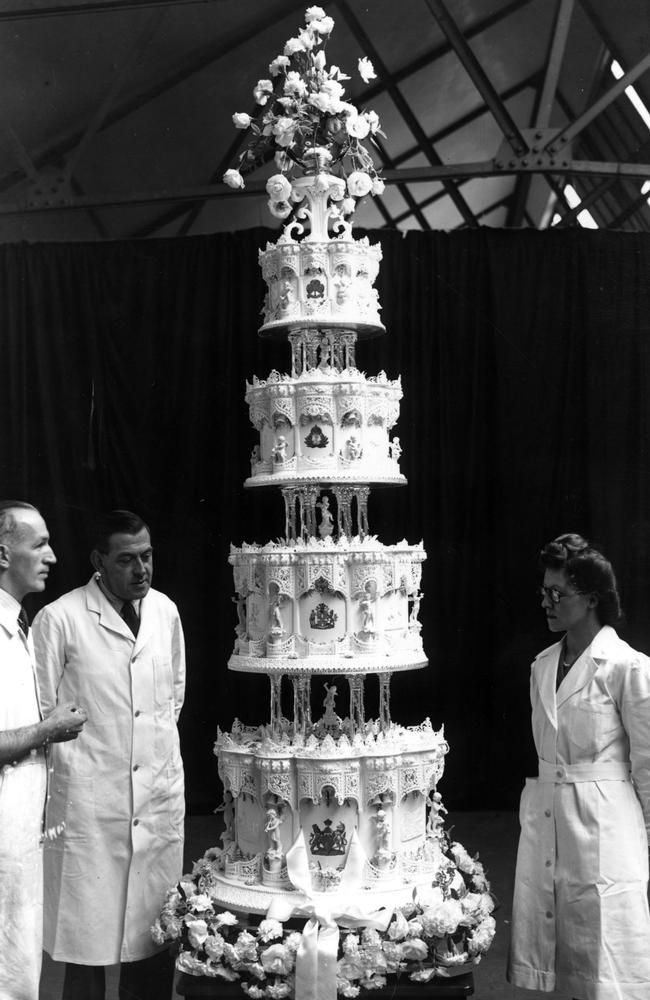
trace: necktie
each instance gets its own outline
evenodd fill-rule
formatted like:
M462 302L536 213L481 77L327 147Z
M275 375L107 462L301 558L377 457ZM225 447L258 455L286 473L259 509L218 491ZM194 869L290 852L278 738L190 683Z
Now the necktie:
M132 632L135 637L137 637L140 625L140 621L131 601L125 601L121 609L121 616Z
M25 609L21 606L19 614L17 619L19 627L23 633L24 637L27 638L29 631L29 621Z

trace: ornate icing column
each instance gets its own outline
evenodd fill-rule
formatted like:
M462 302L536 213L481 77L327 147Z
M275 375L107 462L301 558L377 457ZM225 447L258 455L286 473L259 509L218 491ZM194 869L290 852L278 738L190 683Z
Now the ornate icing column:
M281 728L282 713L281 702L281 694L282 674L269 674L270 684L270 691L271 695L270 702L270 721L272 730L274 734L279 733Z
M301 525L304 534L305 530L308 537L317 537L316 504L320 495L320 487L316 485L302 487L300 494L302 502L303 512L301 516Z
M391 723L390 708L390 688L391 672L378 673L379 685L379 719L380 727L382 731L389 729Z
M288 540L295 540L297 527L296 520L296 501L299 495L299 489L296 487L282 487L281 492L284 500L285 508L285 538Z
M351 726L351 736L362 730L365 723L364 688L365 674L353 674L351 675L346 675L349 685L350 693L350 705L349 714Z
M302 675L292 677L294 692L294 732L305 736L311 724L310 685L311 679L309 675Z
M337 516L338 536L344 535L348 538L353 537L351 505L354 487L332 485L332 490L337 502Z
M368 499L370 491L370 487L366 486L354 486L354 493L357 503L357 526L359 537L364 538L369 532L369 527L367 509Z

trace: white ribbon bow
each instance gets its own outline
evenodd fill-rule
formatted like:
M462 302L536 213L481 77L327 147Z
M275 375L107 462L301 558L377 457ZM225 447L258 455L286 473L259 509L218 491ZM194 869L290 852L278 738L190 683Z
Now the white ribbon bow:
M308 916L296 956L295 996L303 1000L336 1000L337 992L336 975L339 938L339 927L371 927L385 932L393 913L392 909L374 909L371 899L360 903L354 900L362 882L366 856L355 830L352 836L347 860L342 872L340 886L336 892L315 892L312 888L308 854L303 832L299 834L286 857L288 873L293 886L306 897L308 902L293 905L290 900L278 898L272 901L266 916L284 922L294 916Z

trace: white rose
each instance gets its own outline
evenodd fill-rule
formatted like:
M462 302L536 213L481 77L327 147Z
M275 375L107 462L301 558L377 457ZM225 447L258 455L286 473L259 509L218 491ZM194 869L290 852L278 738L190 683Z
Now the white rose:
M236 916L229 911L224 911L215 915L215 923L217 927L222 926L232 926L236 925L238 921Z
M235 169L228 169L223 176L223 182L230 187L235 189L244 188L244 180L240 172Z
M363 197L371 191L372 187L372 181L369 175L362 171L354 171L347 177L347 185L350 195L354 197Z
M352 138L363 139L367 137L370 131L370 126L367 120L363 116L356 114L346 116L345 123L346 131Z
M426 943L417 937L406 941L401 944L402 957L408 961L422 961L427 958L428 950Z
M361 77L366 84L377 77L373 66L371 62L366 56L358 60L358 70Z
M340 206L341 212L345 215L349 214L355 211L356 205L354 198L349 197L344 199L343 199Z
M374 178L372 182L372 187L371 192L373 196L383 195L385 189L385 185L384 181L380 178Z
M186 920L186 925L188 933L189 944L194 948L199 948L206 940L208 936L208 927L206 921L200 919L195 920Z
M272 201L287 201L291 194L291 185L287 179L281 174L275 174L267 180L266 186L266 190Z
M251 123L252 119L250 115L246 113L236 113L232 115L232 120L236 128L241 129L245 129L249 127Z

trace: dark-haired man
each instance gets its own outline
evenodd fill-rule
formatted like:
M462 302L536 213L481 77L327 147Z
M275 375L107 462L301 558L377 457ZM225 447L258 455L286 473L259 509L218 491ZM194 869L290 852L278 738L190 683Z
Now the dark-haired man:
M37 509L27 502L0 500L0 997L16 1000L38 1000L42 950L42 828L46 783L45 748L49 742L74 740L82 728L85 717L70 700L55 708L48 717L43 718L34 669L33 641L22 602L27 593L43 591L51 567L56 561L45 522Z
M44 946L53 959L66 962L63 1000L104 1000L106 965L120 963L120 996L132 1000L163 1000L171 995L174 965L168 953L156 948L149 933L168 888L182 872L184 803L183 774L176 723L183 702L185 673L183 632L175 603L151 587L153 560L149 528L135 513L114 510L100 523L91 557L95 573L89 582L42 609L33 624L43 702L77 698L88 713L88 722L82 738L73 746L55 751L48 823L65 823L65 833L45 851L45 913Z

